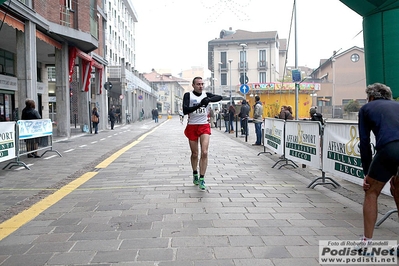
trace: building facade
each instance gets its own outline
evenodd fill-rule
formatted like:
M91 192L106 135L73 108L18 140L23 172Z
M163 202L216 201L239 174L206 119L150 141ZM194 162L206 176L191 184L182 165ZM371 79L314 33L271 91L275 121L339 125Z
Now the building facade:
M340 53L336 53L328 59L324 59L320 61L320 66L312 72L310 79L321 84L321 90L316 93L313 97L313 104L319 107L325 117L343 118L345 105L354 100L358 101L360 105L366 104L366 97L365 93L366 85L366 75L365 68L364 49L354 46Z
M156 101L153 91L147 82L131 71L134 65L134 51L127 45L135 42L128 33L133 19L127 19L127 12L132 13L132 6L129 0L108 1L104 0L70 0L56 1L34 0L8 1L0 6L0 12L5 22L0 32L4 37L0 39L0 121L9 121L18 120L27 98L35 100L37 109L43 118L51 118L56 128L56 135L70 137L71 124L86 129L91 127L90 114L93 107L97 107L100 113L100 129L106 129L108 125L108 105L124 99L128 103L127 95L132 96L131 105L137 100L136 109L140 101ZM113 64L119 64L120 72L125 74L118 79L123 85L119 92L104 89L104 83L109 80L108 59ZM112 53L107 43L106 33L110 28L107 21L112 12L112 23L116 20L116 29L111 28L111 32L121 34L125 39L117 37L118 43ZM133 112L133 108L125 105L123 114ZM121 11L121 16L114 18L115 10ZM139 99L134 99L132 95L141 95ZM125 73L120 69L128 69L130 73ZM149 94L140 93L140 89ZM122 28L126 30L119 33Z
M121 118L121 122L125 122L128 114L133 122L140 119L140 113L143 108L145 117L151 117L151 111L157 103L158 95L157 88L152 88L149 83L136 69L136 23L138 23L138 17L131 0L106 0L105 4L108 21L107 21L105 38L106 52L106 59L108 63L107 72L107 80L113 84L112 89L107 91L108 97L107 102L109 108L114 106Z
M152 88L158 91L158 101L157 105L152 107L152 109L157 108L160 114L177 114L182 107L183 96L185 91L181 84L187 84L187 80L172 76L171 74L165 73L161 74L153 69L150 73L143 73L144 77L150 82Z
M284 49L280 50L280 40L277 31L254 32L239 30L234 31L231 29L228 31L221 31L220 38L215 39L208 42L208 68L211 72L211 76L213 83L215 93L221 95L228 96L230 92L230 84L232 88L232 94L236 96L240 84L243 84L244 76L246 83L265 83L274 82L278 80L282 74L284 66L285 53Z

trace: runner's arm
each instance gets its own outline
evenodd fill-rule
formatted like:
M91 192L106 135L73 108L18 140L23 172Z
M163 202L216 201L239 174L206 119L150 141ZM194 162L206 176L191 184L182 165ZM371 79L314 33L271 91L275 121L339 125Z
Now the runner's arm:
M221 100L222 100L222 96L218 95L215 95L211 93L208 92L206 93L208 98L210 98L210 102L217 102Z

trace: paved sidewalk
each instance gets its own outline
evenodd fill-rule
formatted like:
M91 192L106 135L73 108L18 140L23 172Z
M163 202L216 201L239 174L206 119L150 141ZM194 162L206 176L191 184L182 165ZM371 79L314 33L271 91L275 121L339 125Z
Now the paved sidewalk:
M66 192L53 204L45 205L39 215L31 215L32 219L0 242L0 265L68 265L211 266L318 265L318 240L357 240L362 233L362 208L360 204L326 187L318 186L314 189L306 188L313 177L310 169L283 169L271 168L277 159L277 155L258 155L264 148L250 145L254 143L217 130L212 131L206 180L208 190L202 191L192 184L192 171L189 161L190 153L187 140L183 133L184 127L176 116L170 120L161 120L159 126L152 122L136 123L119 127L113 132L101 132L97 135L84 136L58 142L56 146L63 156L33 161L32 170L9 170L1 172L1 186L0 205L3 217L11 214L7 207L19 214L18 206L28 194L38 202L55 191ZM399 227L396 221L389 219L375 231L374 239L393 240L399 239ZM74 189L61 187L73 180L80 183ZM353 185L352 190L360 194L362 189ZM249 124L250 136L254 136L253 124ZM47 187L56 189L48 192Z

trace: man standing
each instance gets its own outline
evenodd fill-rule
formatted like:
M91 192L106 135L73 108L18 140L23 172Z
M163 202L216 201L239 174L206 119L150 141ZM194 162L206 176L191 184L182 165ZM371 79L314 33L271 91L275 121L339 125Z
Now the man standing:
M193 183L200 186L198 187L202 190L206 189L204 178L206 172L208 161L208 151L211 132L210 125L208 122L208 110L207 105L211 102L217 102L222 100L222 96L211 94L213 93L203 92L204 83L201 77L195 77L192 82L193 91L185 93L183 99L183 113L188 115L187 124L186 128L184 132L189 141L190 151L191 149L191 155L190 159L193 172ZM201 155L199 160L199 143L201 150ZM199 176L198 173L198 161L199 163Z
M238 115L238 116L240 119L241 131L241 135L245 135L244 136L248 134L248 119L250 110L250 106L247 104L246 100L243 100L242 103L241 107L240 112Z
M261 145L261 141L262 135L261 128L263 121L263 107L261 101L260 103L260 98L257 94L255 97L256 104L255 102L254 110L253 121L255 125L256 141L253 145L252 143L253 146L257 146Z
M392 93L390 88L384 84L377 83L367 86L366 92L368 101L359 111L359 123L360 149L361 159L364 175L363 187L365 194L363 208L364 234L361 240L364 247L368 245L372 245L372 240L374 228L377 218L378 209L377 200L380 193L384 186L390 179L391 191L398 209L399 209L399 178L396 174L398 169L399 163L399 102L392 101ZM377 152L373 159L370 141L370 132L373 131L376 141L375 149Z

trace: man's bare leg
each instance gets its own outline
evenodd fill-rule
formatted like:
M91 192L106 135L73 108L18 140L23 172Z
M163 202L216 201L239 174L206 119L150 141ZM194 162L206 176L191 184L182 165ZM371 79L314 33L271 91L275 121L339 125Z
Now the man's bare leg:
M200 136L201 155L199 164L200 166L200 175L203 176L205 175L207 169L208 161L208 153L209 145L210 135L204 134Z
M377 218L378 207L377 202L378 197L385 184L386 183L375 180L367 175L365 178L365 182L369 185L369 189L365 189L365 195L363 207L364 230L364 237L372 239L375 225Z

